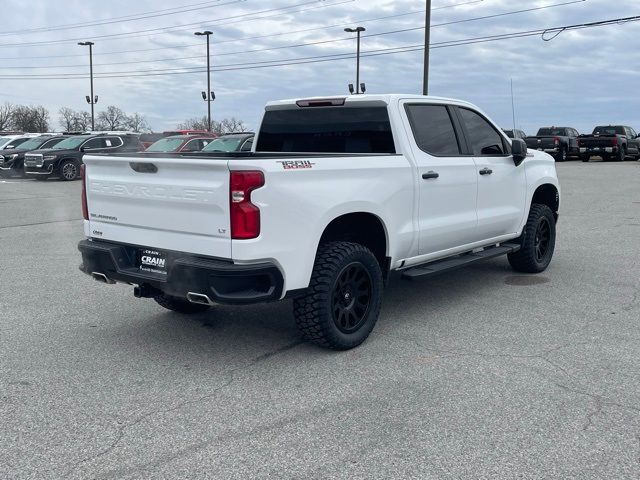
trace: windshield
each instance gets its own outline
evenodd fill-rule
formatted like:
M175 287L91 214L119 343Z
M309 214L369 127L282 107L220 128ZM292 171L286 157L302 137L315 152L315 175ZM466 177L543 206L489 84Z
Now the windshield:
M11 141L11 137L0 137L0 146L4 146L6 144Z
M618 134L623 135L626 133L622 127L608 126L599 126L594 129L593 135L614 135Z
M174 152L178 150L184 141L182 138L165 138L160 140L159 140L148 147L145 151L152 152Z
M264 117L256 151L261 152L331 153L353 153L392 154L396 153L387 107L346 107L341 106L328 108L304 108L267 111Z
M563 128L541 128L538 132L538 136L564 136L565 134L565 129Z
M17 147L17 149L24 150L34 150L40 147L47 139L39 138L33 138L21 144Z
M237 151L240 145L245 139L247 137L241 136L227 136L218 138L209 143L202 151L227 152L233 152Z
M80 146L88 138L85 136L78 136L76 137L71 137L64 140L51 148L61 150L64 149L74 149Z

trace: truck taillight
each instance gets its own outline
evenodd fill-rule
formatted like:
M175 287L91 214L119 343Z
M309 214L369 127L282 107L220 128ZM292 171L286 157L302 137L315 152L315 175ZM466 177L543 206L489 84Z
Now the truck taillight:
M616 136L615 135L612 139L612 145L617 146L618 144L618 137Z
M82 182L82 210L84 220L89 220L88 207L87 197L86 184L86 167L84 163L80 167L80 174Z
M556 137L555 136L554 141L555 145L559 145L560 143L560 138Z
M580 147L581 145L581 140L579 139L577 139L577 146Z
M259 171L236 171L230 173L230 206L231 228L231 239L242 240L257 238L260 234L260 211L258 207L251 202L251 192L263 186L265 182L263 173Z

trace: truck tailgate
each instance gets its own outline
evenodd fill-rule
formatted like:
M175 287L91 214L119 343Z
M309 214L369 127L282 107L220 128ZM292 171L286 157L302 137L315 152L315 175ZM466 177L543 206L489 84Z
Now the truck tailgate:
M229 172L227 159L199 159L175 157L89 156L84 157L88 208L89 214L88 237L160 249L185 252L221 258L231 258L231 250L229 200Z

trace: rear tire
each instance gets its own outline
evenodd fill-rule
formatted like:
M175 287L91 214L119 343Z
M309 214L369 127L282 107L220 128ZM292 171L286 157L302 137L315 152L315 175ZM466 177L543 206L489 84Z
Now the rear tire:
M190 314L201 313L208 310L210 307L206 305L192 303L185 299L164 294L154 297L154 300L161 306L169 310L184 314Z
M566 148L562 146L560 151L555 157L556 162L562 162L566 161L568 156L568 152Z
M551 210L548 206L541 204L533 204L531 208L527 223L524 229L523 234L520 238L521 249L514 253L508 255L508 260L513 269L520 272L527 273L539 273L546 270L551 261L555 249L556 231L556 227L555 218Z
M627 155L626 154L626 149L625 147L621 147L618 152L613 158L616 160L614 161L622 162L624 161Z
M336 350L346 350L356 347L365 341L373 329L380 313L384 286L382 272L378 261L371 251L360 244L340 241L322 244L318 250L309 288L305 296L294 299L294 315L297 326L306 339L320 346Z
M586 163L590 161L590 156L581 155L580 158L580 160L584 163Z

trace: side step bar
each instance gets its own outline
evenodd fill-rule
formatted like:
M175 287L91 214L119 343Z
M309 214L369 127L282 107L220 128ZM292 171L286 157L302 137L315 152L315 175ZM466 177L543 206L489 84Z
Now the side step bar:
M410 280L432 275L434 275L461 268L480 261L493 258L515 252L520 249L520 245L516 244L505 243L499 246L490 247L478 252L464 254L436 261L426 264L412 267L404 271L402 277Z

